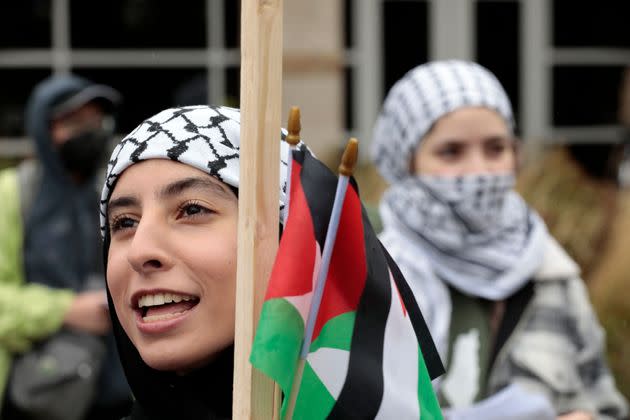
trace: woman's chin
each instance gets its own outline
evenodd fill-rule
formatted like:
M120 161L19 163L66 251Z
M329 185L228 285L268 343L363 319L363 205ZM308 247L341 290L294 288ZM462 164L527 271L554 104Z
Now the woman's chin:
M191 371L199 368L205 365L214 359L221 349L218 349L209 353L205 352L194 353L183 351L175 351L172 347L169 349L158 348L146 349L141 349L140 354L144 362L153 369L160 371L166 371L175 372L179 374L185 374Z
M187 373L203 364L199 362L201 361L181 359L181 357L177 358L170 358L162 356L158 357L154 357L141 355L144 362L151 368L160 371L164 371L182 373Z

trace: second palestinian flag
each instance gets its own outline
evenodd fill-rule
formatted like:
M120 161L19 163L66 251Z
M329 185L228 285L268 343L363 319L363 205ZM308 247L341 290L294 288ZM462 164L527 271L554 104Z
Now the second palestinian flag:
M409 287L398 269L378 240L361 205L353 179L346 194L326 284L294 412L294 419L354 418L359 419L441 419L442 415L430 380L443 373L443 367L420 311ZM286 397L291 389L305 326L335 194L338 177L306 151L294 151L290 197L290 211L270 280L255 339L251 357L252 364L278 382ZM286 409L286 398L282 414Z

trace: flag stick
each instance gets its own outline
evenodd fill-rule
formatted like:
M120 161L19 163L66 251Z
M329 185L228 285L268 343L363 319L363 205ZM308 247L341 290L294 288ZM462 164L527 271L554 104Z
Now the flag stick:
M289 113L287 128L288 134L284 140L289 144L287 159L287 174L285 208L285 214L288 216L290 200L291 184L292 162L293 150L295 150L300 141L301 122L300 119L300 107L292 106Z
M241 119L238 239L238 254L236 292L233 411L232 417L236 419L272 419L277 411L273 381L251 366L249 361L255 329L260 313L269 276L278 246L279 211L279 141L281 109L282 51L282 0L242 0L241 5Z
M358 141L352 137L348 142L343 154L342 161L339 167L339 177L326 237L319 271L316 280L315 288L310 306L305 329L305 334L293 383L287 409L287 418L291 420L292 418L303 374L304 367L311 343L315 325L324 290L330 262L336 239L339 224L350 176L352 175L358 157Z

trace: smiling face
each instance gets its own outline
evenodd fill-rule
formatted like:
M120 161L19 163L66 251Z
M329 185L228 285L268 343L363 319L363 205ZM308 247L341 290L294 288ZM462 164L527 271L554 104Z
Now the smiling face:
M155 369L184 372L207 363L218 352L234 342L238 202L236 196L225 184L197 169L174 161L155 159L138 163L125 170L118 180L108 205L108 221L111 240L108 256L107 281L119 321L146 364Z
M426 175L457 176L464 175L490 173L513 173L516 168L516 159L515 144L506 121L496 112L487 108L475 107L468 107L459 109L440 118L435 124L431 130L422 140L413 158L412 167L414 173Z

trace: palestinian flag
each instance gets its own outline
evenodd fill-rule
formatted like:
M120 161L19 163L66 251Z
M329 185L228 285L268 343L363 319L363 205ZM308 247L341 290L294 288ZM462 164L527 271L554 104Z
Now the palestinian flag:
M442 415L430 381L443 373L443 367L411 290L399 270L378 240L361 205L355 182L351 180L344 202L337 236L319 312L294 411L294 419L374 419L441 419ZM296 369L307 318L337 185L337 176L306 151L294 151L290 197L290 211L270 280L251 355L252 364L275 380L284 392L283 419Z

